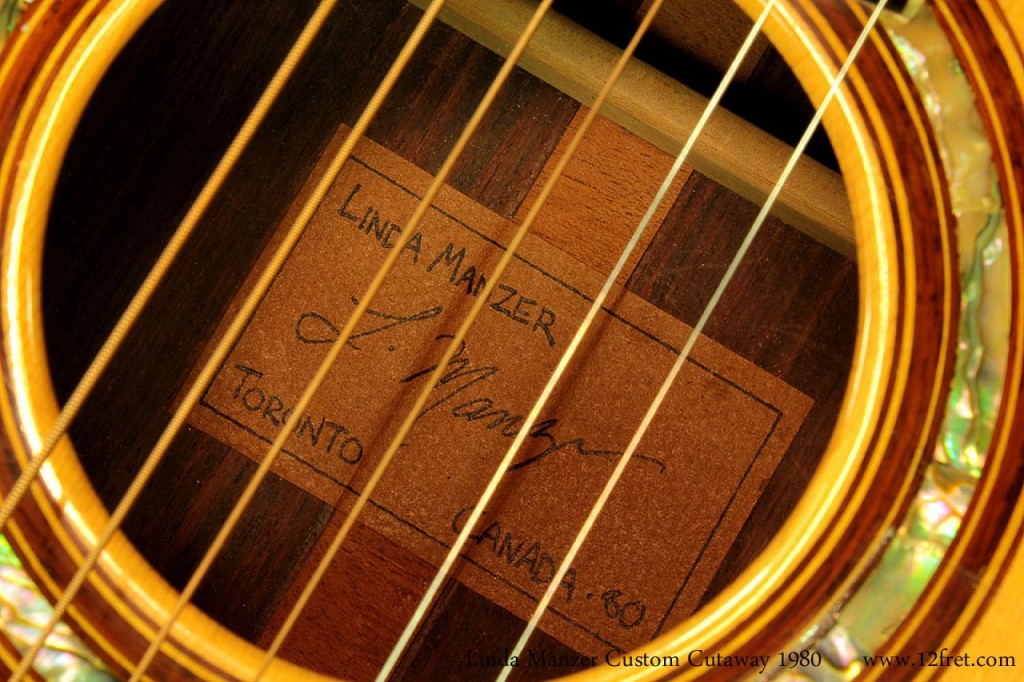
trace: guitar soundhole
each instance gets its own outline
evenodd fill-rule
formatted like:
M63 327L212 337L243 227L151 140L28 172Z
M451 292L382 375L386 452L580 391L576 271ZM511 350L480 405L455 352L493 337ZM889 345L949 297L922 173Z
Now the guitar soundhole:
M701 401L667 408L686 418L660 435L700 433L674 451L644 448L610 513L627 514L584 552L528 649L540 663L518 667L516 679L553 678L615 650L636 647L697 609L735 579L780 528L813 473L828 440L844 389L856 330L856 266L849 260L774 219L764 226L683 375ZM163 6L117 60L85 113L62 172L46 235L44 295L46 339L57 393L66 398L180 220L312 9L312 2L266 3L177 1ZM622 379L669 365L759 209L695 171L679 181L620 284L625 285L589 354L598 362L557 394L512 474L521 475L492 501L453 579L448 582L398 669L409 679L491 679L569 543L554 514L582 518L632 431L621 405L648 403L655 390ZM182 588L237 498L305 380L287 353L322 349L362 293L356 271L387 254L390 225L406 224L405 203L435 171L501 64L500 58L445 26L436 26L383 110L314 222L314 228L352 244L352 250L326 251L311 240L274 286L300 294L274 310L264 306L194 416L178 438L124 528L130 539L172 586ZM70 432L100 499L113 508L165 426L229 311L235 311L252 272L346 126L352 125L421 13L400 0L344 2L239 164ZM393 477L442 485L448 470L484 476L538 391L570 337L576 308L610 269L629 234L606 226L626 222L615 209L640 188L656 188L668 156L613 124L601 121L535 239L481 317L481 336L469 338L461 367L422 418L421 446L412 432L408 455L423 467ZM197 595L195 604L241 636L266 647L387 442L386 435L454 323L419 300L385 293L355 345L340 360L366 387L366 395L328 387L286 456L290 469L275 469ZM428 492L388 488L354 533L281 654L319 671L360 679L373 677L430 579L466 508L481 490ZM423 278L425 290L455 292L435 306L463 312L497 256L507 222L519 222L582 114L578 103L524 72L516 72L448 182L436 239L425 224L420 247L398 266ZM778 54L766 46L728 101L737 110L768 112L758 122L793 142L794 130L772 126L808 117L810 109ZM693 86L704 90L717 65L680 51L667 28L640 51L647 60L700 74ZM610 3L595 12L594 30L615 26L627 3ZM469 433L468 444L448 447L436 434ZM828 142L821 137L812 154L832 165ZM567 14L578 17L581 3L564 3ZM622 243L597 244L610 233ZM395 393L394 406L375 398Z

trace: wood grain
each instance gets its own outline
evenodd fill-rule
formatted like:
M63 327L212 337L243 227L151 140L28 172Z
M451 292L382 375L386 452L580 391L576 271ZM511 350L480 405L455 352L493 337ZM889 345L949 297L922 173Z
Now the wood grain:
M812 398L815 403L800 432L748 520L742 534L706 594L705 602L730 583L761 550L785 521L807 483L832 432L846 384L857 321L857 271L854 263L779 221L771 218L758 236L707 327L706 335L786 381ZM626 287L688 323L695 324L760 208L694 172ZM779 267L784 263L799 264L796 268Z
M716 74L724 74L729 67L750 29L752 22L737 5L729 0L706 0L700 3L668 3L657 17L652 27L652 35L691 55L695 55L701 66ZM737 73L736 80L741 84L751 79L756 65L766 53L770 43L763 35L758 38L750 55ZM645 0L636 13L637 17L642 16L650 7L653 0Z
M599 117L586 135L532 227L532 232L602 273L611 271L674 162L672 157L605 118ZM625 283L673 204L690 172L685 166L673 182L620 276L619 284ZM514 219L522 222L588 110L581 108L538 178Z
M707 104L702 96L655 69L635 60L627 67L602 110L612 120L673 155L678 154ZM710 120L691 153L689 164L748 199L760 201L767 197L791 155L793 149L720 107ZM617 49L564 18L553 15L540 26L521 62L524 68L587 105L591 103L617 57ZM854 256L852 219L845 191L839 175L808 157L802 157L780 194L774 210L778 216L845 255ZM503 0L482 5L475 0L454 0L446 5L440 16L445 21L493 50L504 51L526 24L533 10L526 0Z

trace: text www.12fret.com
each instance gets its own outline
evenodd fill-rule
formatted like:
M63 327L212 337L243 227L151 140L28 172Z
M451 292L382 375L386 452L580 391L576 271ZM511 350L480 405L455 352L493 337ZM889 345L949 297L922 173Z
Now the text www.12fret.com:
M955 654L946 648L938 651L922 652L915 654L885 655L865 655L861 658L866 667L922 668L1012 668L1017 667L1015 657L1011 655L974 655L970 653L961 653Z

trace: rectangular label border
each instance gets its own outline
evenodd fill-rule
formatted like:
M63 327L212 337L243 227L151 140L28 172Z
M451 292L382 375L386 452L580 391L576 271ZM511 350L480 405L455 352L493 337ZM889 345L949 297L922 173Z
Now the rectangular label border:
M774 434L783 415L782 409L689 356L686 361L774 413L775 418L764 439L751 460L726 506L660 620L652 636L658 637L711 541L716 535L746 479ZM212 386L212 381L200 398L199 405L267 444L272 444L273 440L231 417L209 402L207 398ZM602 306L602 311L628 328L650 339L677 357L680 353L679 349L626 319L610 308ZM518 253L513 253L514 258L585 301L592 303L594 299ZM371 505L445 549L450 549L451 545L432 535L392 510L370 499ZM430 208L482 240L503 251L507 251L507 247L432 203ZM547 610L583 632L620 653L626 651L551 605ZM308 462L286 448L282 448L281 452L350 493L359 496L361 492ZM485 567L466 554L460 553L461 558L533 602L540 600L509 580ZM417 200L424 198L354 154L349 159ZM215 375L220 376L238 344L252 322L251 318L245 329L232 346ZM262 306L273 285L265 293L255 310ZM287 258L277 276L281 276L287 263Z

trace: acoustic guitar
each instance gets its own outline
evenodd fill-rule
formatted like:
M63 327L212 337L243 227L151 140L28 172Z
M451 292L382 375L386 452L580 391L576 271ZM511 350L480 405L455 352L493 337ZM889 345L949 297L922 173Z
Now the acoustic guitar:
M1024 654L1015 626L1022 602L1024 291L1022 4L1008 0L865 3L842 0L643 1L419 0L286 1L6 0L0 82L3 368L0 522L17 558L9 561L48 603L29 615L2 589L0 660L12 679L553 679L811 679L895 678L1016 679Z

